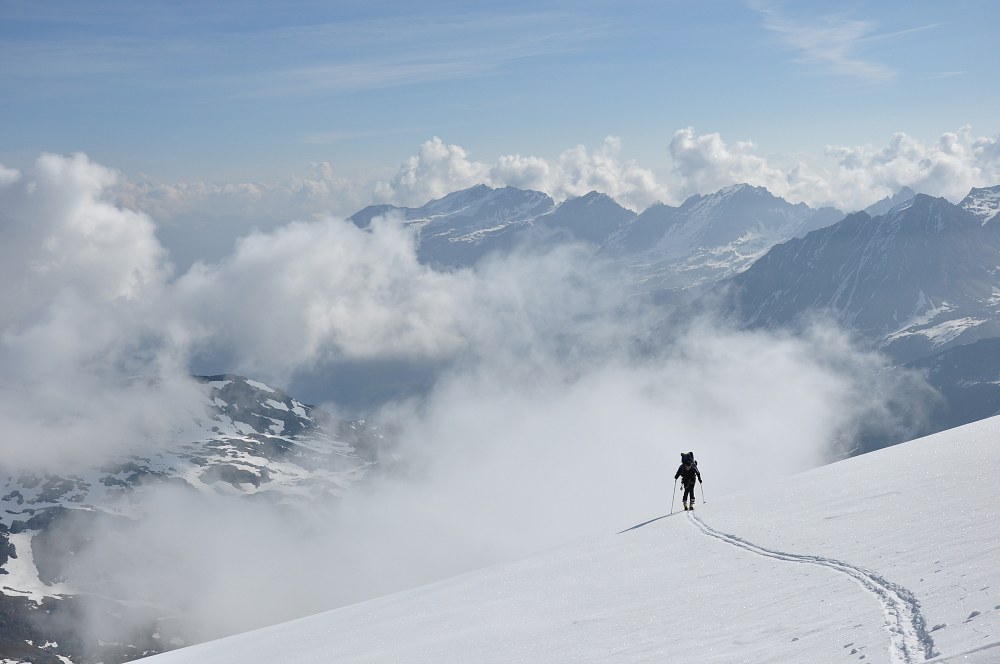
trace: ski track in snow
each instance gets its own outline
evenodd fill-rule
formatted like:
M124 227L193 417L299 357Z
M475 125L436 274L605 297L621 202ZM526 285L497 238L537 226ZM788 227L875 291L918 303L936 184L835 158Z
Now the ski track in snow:
M873 571L834 559L811 555L805 555L776 551L759 546L733 535L716 530L693 514L688 514L690 521L705 534L758 555L789 562L806 563L828 568L846 574L876 597L883 609L890 638L890 661L894 664L914 664L921 659L928 660L936 656L933 640L928 630L918 601L911 591L889 581Z

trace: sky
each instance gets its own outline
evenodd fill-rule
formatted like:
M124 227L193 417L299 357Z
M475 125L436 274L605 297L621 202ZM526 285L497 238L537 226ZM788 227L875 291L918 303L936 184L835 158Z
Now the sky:
M140 189L121 200L165 220L208 205L204 194L242 186L310 192L314 202L296 207L294 193L285 194L273 214L302 217L322 210L345 216L374 201L412 205L476 182L541 188L562 198L602 189L638 210L657 200L678 204L685 196L752 178L796 202L861 207L905 184L957 199L972 186L999 182L1000 99L993 33L1000 7L986 1L918 2L645 1L599 2L591 0L489 3L443 0L415 3L381 0L363 3L116 2L3 1L0 5L0 165L23 172L43 153L84 153ZM944 162L951 185L919 164ZM444 172L426 173L435 146Z

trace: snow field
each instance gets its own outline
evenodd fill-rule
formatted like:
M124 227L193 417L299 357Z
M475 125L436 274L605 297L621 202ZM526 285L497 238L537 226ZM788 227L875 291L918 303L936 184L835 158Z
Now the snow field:
M945 654L977 646L1000 635L1000 448L1000 417L990 419L837 463L783 480L770 489L764 488L754 502L724 495L705 520L712 526L773 549L842 560L871 570L911 592L918 602L936 651ZM766 516L759 515L759 501L767 505Z
M32 547L32 533L8 534L8 541L15 547L16 557L10 558L4 568L7 574L0 576L0 589L5 595L16 596L24 596L37 603L41 603L45 597L72 593L73 589L64 584L58 584L48 585L40 579L35 565Z
M849 583L822 569L804 571L812 591L790 580L782 563L753 557L697 533L680 513L658 527L604 539L595 545L565 547L522 562L497 566L435 584L263 630L159 656L155 662L461 662L591 662L692 661L723 664L739 661L806 662L817 648L840 652L848 642L861 652L884 648L878 605L856 607ZM794 617L797 613L810 616L806 624Z
M786 478L762 478L759 492L727 495L710 484L709 500L693 516L682 512L600 540L569 545L524 559L300 620L157 656L149 664L246 664L344 662L649 662L750 663L852 662L899 664L962 662L977 664L1000 661L1000 521L996 514L1000 488L1000 418L995 418Z

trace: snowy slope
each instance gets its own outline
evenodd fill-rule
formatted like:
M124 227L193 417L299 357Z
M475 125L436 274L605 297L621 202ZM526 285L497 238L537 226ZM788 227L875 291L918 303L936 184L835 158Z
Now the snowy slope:
M916 196L916 192L910 188L904 186L896 193L890 197L886 197L867 207L863 211L873 218L879 216L886 215L894 208L907 202Z
M508 187L495 189L485 185L477 185L471 188L451 193L417 208L404 208L388 205L370 206L352 215L348 220L362 228L367 228L376 216L396 215L408 225L417 229L419 238L418 255L423 262L439 267L469 266L490 252L511 248L517 242L519 234L530 228L532 220L554 208L555 202L545 193Z
M605 194L592 191L583 196L566 200L550 211L536 218L535 223L553 229L559 229L567 233L573 238L599 245L624 225L636 217L635 213L619 205L611 198Z
M149 664L249 664L337 662L789 662L855 662L896 664L922 661L987 663L1000 661L1000 445L1000 418L994 418L783 479L761 477L758 492L726 495L711 482L711 469L723 459L701 459L710 499L695 512L653 519L598 541L579 543L430 585L304 619L152 657ZM661 514L666 514L671 493L667 484Z
M844 215L831 208L813 209L801 203L794 205L771 194L764 188L740 184L727 187L707 196L693 195L678 208L662 205L654 205L626 224L601 247L601 254L625 263L632 278L644 291L660 288L681 289L714 283L743 271L775 245L839 221Z

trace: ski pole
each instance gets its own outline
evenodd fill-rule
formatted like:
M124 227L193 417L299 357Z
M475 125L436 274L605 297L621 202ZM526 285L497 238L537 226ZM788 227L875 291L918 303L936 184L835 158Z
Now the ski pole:
M675 478L675 482L674 489L672 493L672 497L670 514L672 514L673 513L674 505L675 500L677 491L677 478Z
M703 504L707 502L705 499L704 494L703 483L699 482L699 485L701 489L702 495L702 500Z

